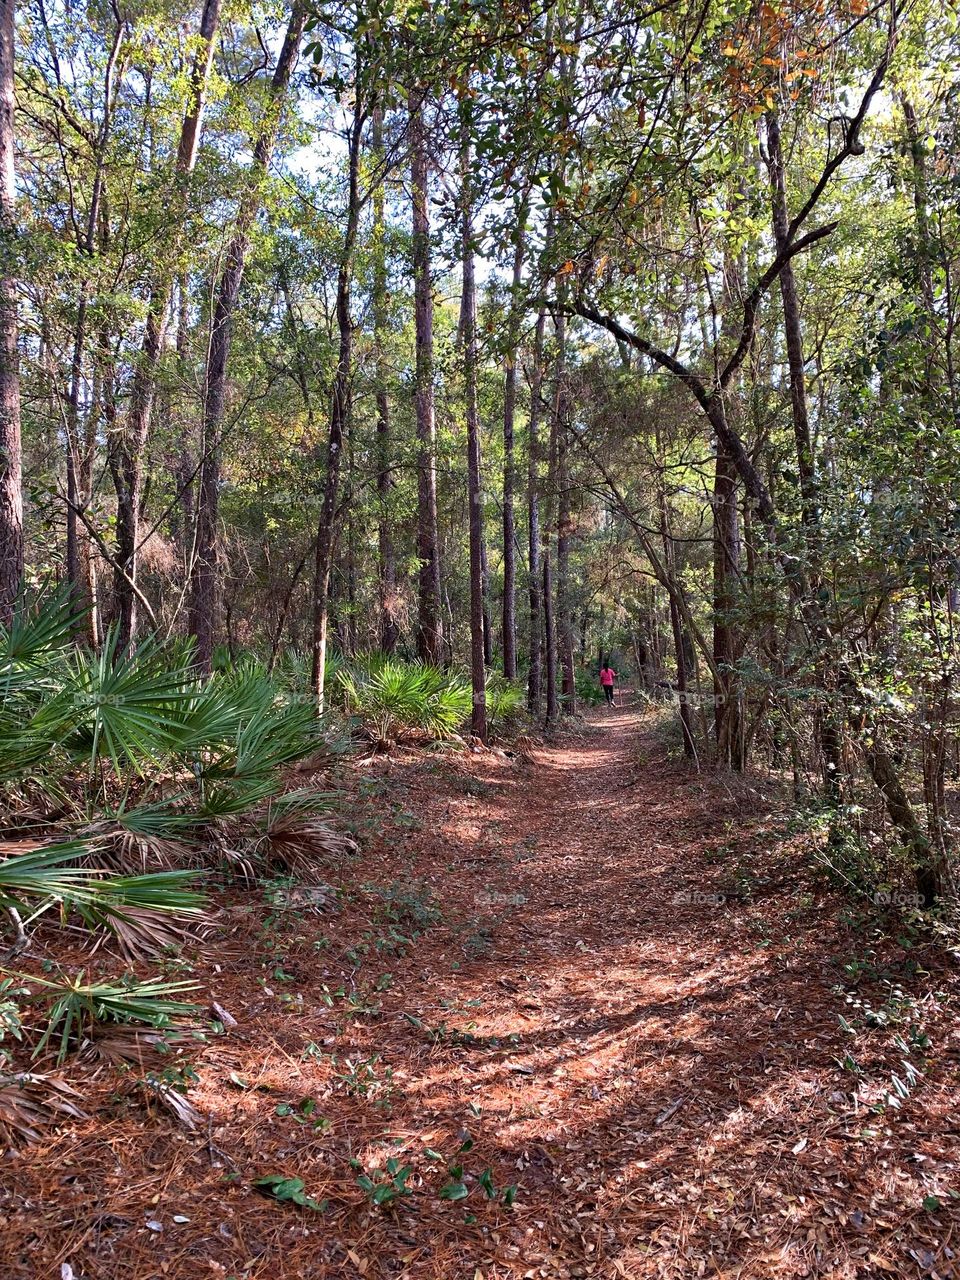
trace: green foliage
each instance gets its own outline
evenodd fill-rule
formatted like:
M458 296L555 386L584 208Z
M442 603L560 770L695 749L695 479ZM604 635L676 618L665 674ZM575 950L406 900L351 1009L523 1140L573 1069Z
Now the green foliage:
M375 655L364 663L342 668L338 675L346 709L360 719L368 735L377 742L397 742L413 737L442 739L454 736L469 717L472 705L470 684L461 675L417 662L406 662Z
M283 795L282 767L326 749L326 729L310 703L250 661L205 681L196 677L189 647L146 640L133 655L120 654L112 635L98 654L75 646L73 612L61 597L52 597L33 608L22 609L9 632L0 628L0 729L0 776L13 821L54 826L55 838L26 840L0 863L0 906L18 911L29 922L54 909L63 919L70 913L90 930L109 930L128 957L140 957L186 941L184 926L202 921L205 900L191 885L211 858L252 875L255 867L299 873L356 847L324 822L332 797L307 789Z
M488 672L486 684L486 701L489 730L500 733L506 733L520 728L526 719L526 690L517 682L509 681L497 672Z
M412 1166L402 1165L396 1157L389 1157L385 1163L385 1169L382 1173L378 1168L358 1174L357 1183L374 1206L382 1207L411 1194L413 1190L406 1184L413 1171Z
M596 706L604 701L604 696L597 674L592 670L585 670L578 667L575 673L575 685L577 702L586 706Z
M53 1046L58 1064L63 1062L71 1047L75 1047L101 1023L136 1024L162 1030L198 1014L198 1006L172 997L197 989L197 984L189 981L166 982L157 979L139 980L131 976L126 979L84 983L82 970L75 978L53 981L33 976L19 975L23 980L39 987L52 998L44 1031L34 1050L34 1058L39 1057L48 1046Z
M304 1181L300 1178L281 1175L267 1175L256 1180L253 1185L262 1194L281 1203L291 1203L299 1207L308 1208L316 1212L324 1212L329 1205L326 1200L320 1202L306 1194Z

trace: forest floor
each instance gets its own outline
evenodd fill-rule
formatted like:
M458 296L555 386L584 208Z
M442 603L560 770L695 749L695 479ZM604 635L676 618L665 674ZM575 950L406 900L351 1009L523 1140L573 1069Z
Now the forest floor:
M224 1277L502 1280L515 1277L957 1277L960 1095L955 968L944 950L909 932L889 937L826 886L782 812L773 784L705 776L671 752L655 718L630 707L592 712L584 728L517 754L418 752L340 765L332 778L361 843L361 855L323 873L340 891L338 904L280 888L223 894L218 935L202 955L169 970L198 978L237 1024L190 1045L174 1063L200 1116L191 1132L107 1070L85 1098L90 1113L0 1167L0 1276L80 1280ZM301 1180L307 1207L265 1196L253 1184L268 1175Z

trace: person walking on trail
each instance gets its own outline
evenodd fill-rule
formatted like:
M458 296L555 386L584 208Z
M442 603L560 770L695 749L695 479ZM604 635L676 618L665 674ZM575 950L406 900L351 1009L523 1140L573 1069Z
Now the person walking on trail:
M616 678L616 674L607 661L602 667L599 676L601 686L608 705L613 705L614 701L614 689Z

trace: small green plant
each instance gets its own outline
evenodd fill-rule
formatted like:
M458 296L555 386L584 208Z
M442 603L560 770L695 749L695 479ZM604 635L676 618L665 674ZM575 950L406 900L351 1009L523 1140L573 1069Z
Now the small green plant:
M472 1176L465 1171L465 1167L460 1159L447 1167L447 1180L440 1189L439 1196L443 1200L454 1202L465 1200L471 1195L471 1189L466 1180ZM518 1188L514 1183L499 1191L494 1182L492 1171L488 1166L472 1179L488 1200L500 1199L504 1206L509 1208L514 1204ZM465 1134L457 1150L457 1154L460 1158L472 1150L474 1143L469 1134ZM428 1151L428 1156L439 1158L439 1153Z
M396 881L387 886L371 886L370 891L382 899L383 905L381 911L384 918L398 926L410 935L411 940L416 940L421 934L441 921L442 915L436 904L432 889L423 881Z
M318 1113L316 1100L309 1096L301 1099L297 1104L281 1103L275 1107L275 1114L279 1117L284 1118L288 1117L300 1124L318 1132L328 1132L331 1123L323 1116Z
M377 1168L360 1173L356 1181L373 1206L382 1207L404 1197L411 1195L412 1191L406 1183L413 1172L412 1165L402 1165L396 1157L391 1157L386 1160L384 1173ZM354 1168L363 1168L358 1161L350 1161Z
M348 1094L375 1101L378 1106L388 1106L394 1089L391 1067L379 1069L380 1055L373 1055L368 1058L345 1059L341 1062L333 1057L334 1077Z
M58 982L32 977L28 981L51 993L54 999L48 1014L46 1027L34 1051L35 1059L56 1040L56 1062L62 1065L72 1044L76 1045L99 1023L139 1024L157 1029L169 1028L199 1013L198 1006L173 997L197 989L197 984L189 981L167 982L156 980L141 981L134 978L84 983L82 970L75 979L64 979Z
M29 994L28 989L11 978L2 978L0 982L0 1045L8 1037L21 1042L23 1038L19 999ZM0 1057L5 1058L9 1056L5 1049L0 1049Z
M286 1202L321 1213L328 1208L328 1200L318 1201L305 1193L305 1185L302 1179L288 1177L284 1175L267 1175L256 1180L253 1185L262 1194L281 1203Z

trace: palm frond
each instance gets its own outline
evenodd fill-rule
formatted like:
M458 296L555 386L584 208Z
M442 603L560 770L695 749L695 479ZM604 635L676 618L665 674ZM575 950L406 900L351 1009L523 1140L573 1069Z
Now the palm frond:
M79 1045L97 1023L138 1023L155 1028L165 1028L186 1018L194 1017L199 1011L198 1006L172 997L197 989L199 984L189 981L166 982L158 979L138 980L134 978L84 983L82 970L75 978L56 981L25 975L17 976L53 995L46 1026L33 1054L36 1059L55 1041L55 1057L58 1065L64 1061L72 1045Z
M40 1140L44 1129L66 1118L84 1119L86 1115L77 1101L80 1095L61 1078L51 1074L18 1073L0 1075L0 1146L12 1147Z

